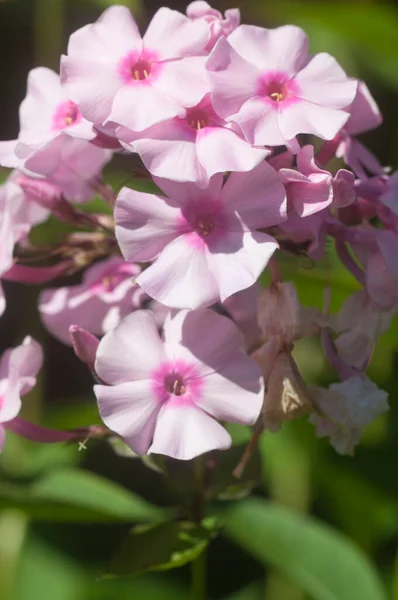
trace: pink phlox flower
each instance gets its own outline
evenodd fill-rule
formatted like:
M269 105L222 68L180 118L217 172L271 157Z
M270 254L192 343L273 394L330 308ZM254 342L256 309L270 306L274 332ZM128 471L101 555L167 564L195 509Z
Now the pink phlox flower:
M211 37L206 47L207 52L211 50L216 42L221 37L226 37L240 25L240 12L238 8L231 9L227 9L223 16L221 12L211 7L208 3L203 0L196 0L188 5L186 11L187 16L191 19L202 19L207 23L211 33Z
M380 229L375 229L375 236L377 249L371 254L366 263L366 288L369 295L374 302L387 309L394 306L398 311L398 263L397 259L398 253L398 229L395 231L391 229L384 230Z
M373 174L382 174L384 170L377 158L360 142L355 137L353 137L376 128L382 123L382 116L380 111L366 84L362 81L358 81L358 85L356 95L351 105L345 109L351 115L340 133L340 142L336 151L336 156L343 159L346 164L355 172L358 177L365 177L367 171Z
M331 443L338 453L353 455L355 447L358 443L365 427L388 410L388 394L379 388L364 375L359 375L342 382L330 385L328 389L318 388L312 388L312 399L318 406L325 416L314 413L310 416L309 421L316 426L318 437L330 437Z
M0 188L0 277L8 272L13 265L13 252L15 244L26 238L33 226L46 220L49 212L30 202L24 192L14 179L13 173L6 182ZM5 311L5 299L2 288L0 283L0 315Z
M390 176L385 176L385 185L380 196L379 197L379 201L385 206L390 209L395 216L398 216L398 170Z
M308 38L300 28L289 25L273 29L264 29L256 26L240 25L227 39L220 38L210 54L207 63L215 112L222 117L239 125L249 142L258 145L291 145L298 133L310 133L327 140L333 139L350 117L343 109L352 103L355 96L357 83L349 79L333 57L325 53L308 55Z
M142 132L135 134L125 128L119 128L116 133L125 147L138 153L147 169L155 176L183 182L194 182L201 187L206 187L212 175L227 171L245 172L250 171L260 163L269 153L267 149L253 147L244 140L238 127L217 116L212 106L210 94L206 94L196 107L187 108L185 117L177 117L153 126Z
M373 300L364 289L348 297L339 312L331 316L331 327L338 335L334 342L336 348L343 362L360 371L365 370L371 358L374 347L379 337L389 329L396 307L386 308Z
M287 220L280 225L281 228L290 240L298 244L308 242L307 255L313 260L318 261L324 256L327 236L329 226L334 224L336 220L330 214L327 208L306 217L300 217L295 210L289 210Z
M257 230L281 223L286 217L286 202L284 189L276 172L264 162L257 167L249 173L231 173L224 186L222 174L212 176L208 189L202 189L191 183L178 183L155 178L155 182L169 197L147 194L124 187L119 194L115 208L116 236L125 259L136 262L155 261L137 277L137 282L148 295L162 304L175 308L197 308L221 301L255 283L278 245L273 237Z
M324 209L332 203L334 198L333 177L329 171L321 169L317 166L314 157L314 148L310 145L302 147L297 155L297 170L286 168L282 168L278 171L282 181L286 185L288 199L294 207L299 216L303 217L307 217Z
M210 34L207 23L201 20L192 20L178 12L164 7L160 8L153 18L142 38L128 7L114 6L107 9L96 23L85 26L71 35L68 47L68 56L63 56L61 62L61 78L70 96L78 105L85 117L97 126L111 122L127 127L133 131L141 131L157 123L178 116L184 116L185 112L178 105L195 106L208 90L207 80L200 75L206 57L197 55L203 51L209 40Z
M222 307L233 320L242 332L244 336L246 348L249 350L256 344L260 336L260 329L258 323L258 306L259 286L257 283L246 289L229 296L224 302Z
M89 140L95 137L91 123L83 118L77 105L68 98L65 89L61 87L59 75L50 69L43 67L39 67L29 71L27 87L27 94L20 107L20 130L18 138L20 143L36 150L42 149L50 142L62 134L73 137Z
M41 346L34 340L30 337L26 337L21 345L15 348L9 349L4 352L0 360L0 451L2 450L5 440L5 431L8 422L12 421L18 414L21 408L21 396L25 395L33 388L36 383L36 376L41 367L43 360L43 356Z
M117 328L107 334L99 345L94 369L102 381L108 384L94 386L102 419L109 428L121 436L129 447L138 454L156 453L186 461L211 450L225 449L231 446L231 437L216 420L253 425L260 413L264 388L260 368L243 352L243 337L236 325L229 319L207 309L195 311L180 311L167 318L164 328L164 341L160 338L154 318L150 311L137 311L127 316Z
M121 257L114 256L98 262L86 270L81 284L45 290L41 293L39 301L39 309L42 320L50 333L65 344L71 344L69 332L70 326L75 324L95 335L102 335L116 326L124 316L141 306L146 297L139 287L132 281L140 272L138 265L126 263Z
M83 118L77 105L69 99L65 91L60 84L59 76L53 71L44 67L39 67L29 71L27 86L27 94L20 107L20 130L18 139L0 143L0 163L4 166L12 168L20 168L25 166L35 171L31 166L30 159L49 147L53 148L52 143L57 140L61 143L66 138L73 137L88 140L93 139L96 135L91 124Z

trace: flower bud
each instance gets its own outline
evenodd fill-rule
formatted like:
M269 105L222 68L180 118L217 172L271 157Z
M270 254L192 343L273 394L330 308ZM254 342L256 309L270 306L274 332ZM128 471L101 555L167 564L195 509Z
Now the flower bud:
M95 364L96 353L99 342L98 338L93 335L86 330L76 325L71 325L69 330L72 341L73 348L78 358L87 365L93 374L95 375L94 362Z

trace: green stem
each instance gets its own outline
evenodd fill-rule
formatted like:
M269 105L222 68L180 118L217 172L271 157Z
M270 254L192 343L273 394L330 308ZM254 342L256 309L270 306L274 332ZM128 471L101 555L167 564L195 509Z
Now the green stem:
M195 521L199 524L202 520L204 516L205 510L206 501L205 492L205 473L206 469L202 455L193 460L194 462L193 466L194 472L195 490L195 494L193 506L193 516Z
M191 564L192 585L191 588L191 600L206 600L206 596L207 564L207 553L205 548L201 553Z

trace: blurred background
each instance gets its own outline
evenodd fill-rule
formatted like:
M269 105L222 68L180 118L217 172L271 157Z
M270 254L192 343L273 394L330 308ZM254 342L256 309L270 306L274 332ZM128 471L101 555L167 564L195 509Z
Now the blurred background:
M188 598L189 567L127 579L99 581L99 576L107 571L109 559L126 531L122 511L113 524L101 524L101 487L88 512L62 513L56 502L59 489L58 472L71 472L79 464L92 473L107 477L153 503L166 506L173 501L156 474L132 458L118 458L106 444L89 442L87 451L64 445L44 447L9 436L0 461L0 600L114 600ZM398 537L398 323L378 342L368 375L390 394L390 412L367 430L354 458L337 456L325 440L315 440L313 428L302 421L286 425L279 434L265 434L260 442L261 466L255 493L299 513L312 514L351 539L373 561L391 598L398 598L398 564L396 556ZM242 22L274 27L289 22L303 27L311 39L311 52L326 51L337 57L349 75L365 79L384 116L384 125L362 138L383 164L398 169L398 9L396 3L382 3L375 0L313 1L284 0L270 1L243 0L241 7ZM79 27L96 20L102 11L113 2L109 0L1 0L0 5L0 45L2 84L0 99L0 140L14 139L18 133L18 107L25 94L27 72L40 64L58 70L60 54L66 51L68 36ZM0 321L0 349L19 343L27 333L35 337L45 346L46 360L38 386L24 402L24 417L56 427L74 427L99 422L90 377L69 348L62 346L48 335L39 323L35 306L39 290L12 284L6 286L8 310ZM210 546L208 562L208 598L236 600L307 600L311 599L271 567L266 569L236 544L219 537ZM341 270L331 250L323 263L315 266L288 261L284 266L285 276L295 281L304 304L321 307L324 287L332 286L334 310L357 288L354 280ZM298 345L295 355L308 384L326 385L334 380L314 339ZM28 484L46 476L53 502L41 503L17 493L17 484ZM143 29L161 4L158 0L114 2L129 5ZM222 11L234 7L223 1L214 0L212 6ZM186 2L170 0L169 6L185 12ZM248 438L248 431L239 431L237 442L244 443Z

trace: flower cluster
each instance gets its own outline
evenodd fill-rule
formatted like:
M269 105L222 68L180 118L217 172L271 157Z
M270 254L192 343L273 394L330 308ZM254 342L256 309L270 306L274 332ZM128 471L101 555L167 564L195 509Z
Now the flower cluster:
M391 174L355 136L378 126L383 118L365 83L348 76L329 53L310 54L307 35L293 24L271 29L241 23L238 9L230 9L223 15L202 0L190 3L185 14L161 7L142 36L128 8L113 5L95 22L73 33L60 64L60 75L42 66L29 72L26 97L20 106L20 131L17 139L0 143L0 165L14 169L0 191L0 277L28 284L44 284L83 271L81 283L42 290L38 306L44 326L58 339L72 346L97 379L94 390L105 427L90 429L92 435L118 434L137 454L155 453L185 460L232 444L225 422L255 425L254 436L265 427L275 432L284 421L307 413L319 436L329 436L338 453L352 453L365 426L387 409L387 394L370 381L365 374L377 337L387 329L398 308L398 173ZM334 316L301 306L294 285L281 279L284 253L317 261L324 257L327 238L332 238L339 260L362 286ZM6 428L42 441L73 439L80 431L50 433L19 418L20 397L32 387L41 361L40 347L28 337L21 347L6 352L0 365L0 443ZM320 335L326 356L341 381L325 390L305 383L292 353L298 339ZM50 215L75 228L52 245L34 245L29 237L30 230ZM127 186L116 192L102 179L103 167L123 159L129 167ZM330 159L342 159L338 172L328 169ZM270 286L262 290L258 280L267 272ZM86 204L96 196L95 208ZM0 311L6 307L1 293Z

